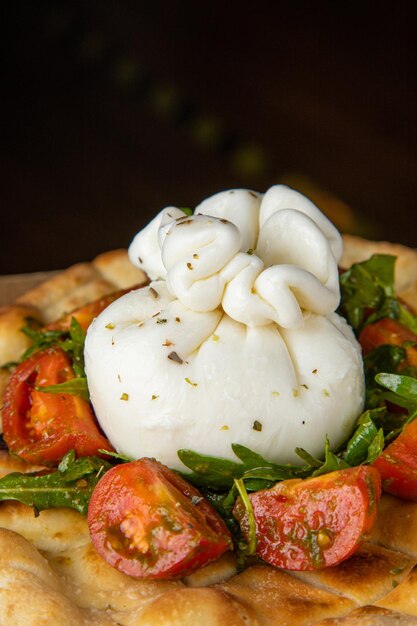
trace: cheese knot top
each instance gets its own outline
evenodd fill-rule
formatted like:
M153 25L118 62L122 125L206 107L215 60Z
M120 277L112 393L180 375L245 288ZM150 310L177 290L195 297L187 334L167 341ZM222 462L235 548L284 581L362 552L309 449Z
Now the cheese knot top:
M271 187L264 196L248 190L233 190L218 193L199 205L193 216L186 216L180 209L166 208L142 231L136 236L129 249L130 259L153 278L163 278L170 293L191 310L202 312L212 311L220 306L232 319L250 326L261 326L274 322L285 328L299 327L303 322L303 310L326 316L337 308L340 299L337 263L342 253L341 237L336 229L312 202L296 191L282 185Z
M310 200L290 188L278 184L263 194L241 189L221 192L202 202L191 215L173 206L163 210L134 239L129 249L129 258L152 278L150 285L124 295L103 311L88 329L84 358L90 395L99 423L116 450L132 458L153 457L173 468L185 470L176 453L180 449L191 449L200 453L235 460L231 445L238 442L275 463L301 463L294 448L304 448L317 457L323 455L326 437L334 449L346 439L364 404L364 379L360 348L345 320L335 313L340 298L337 264L342 252L342 240L337 230Z

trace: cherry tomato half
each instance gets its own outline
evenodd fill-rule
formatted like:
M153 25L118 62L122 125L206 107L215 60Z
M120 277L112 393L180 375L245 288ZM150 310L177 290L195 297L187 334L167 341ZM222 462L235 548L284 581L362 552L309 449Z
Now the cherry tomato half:
M131 576L147 578L176 578L185 576L211 562L232 547L231 537L221 517L202 496L200 492L167 467L152 459L143 458L137 461L119 465L108 471L98 483L91 497L88 513L88 521L92 540L99 554L111 565Z
M97 455L100 448L108 450L112 449L108 441L99 431L90 404L79 396L61 393L57 394L40 391L34 388L62 383L75 377L70 360L66 353L60 348L50 348L41 352L36 353L21 363L10 377L5 393L2 413L4 438L10 450L22 458L30 462L50 465L57 464L68 450L74 449L78 456Z
M383 490L387 492L407 500L417 501L417 420L406 425L398 437L391 443L386 448L377 458L372 465L377 468L381 475Z
M291 570L314 570L334 565L347 558L355 551L371 528L376 518L377 506L381 491L380 477L378 471L368 466L361 466L337 471L303 480L295 479L282 481L270 489L256 492L249 495L255 519L258 555L271 565ZM243 531L247 536L248 515L240 499L238 499L233 512Z
M367 325L360 334L359 339L363 353L366 354L372 350L382 345L394 345L401 346L406 342L417 342L417 335L398 321L390 318L382 318L374 323ZM405 365L413 366L417 366L417 346L412 345L405 347L407 356Z

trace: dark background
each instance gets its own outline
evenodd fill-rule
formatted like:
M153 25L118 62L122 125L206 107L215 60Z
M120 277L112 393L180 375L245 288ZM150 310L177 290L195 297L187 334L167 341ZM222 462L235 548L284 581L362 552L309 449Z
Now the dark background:
M97 1L16 1L2 8L3 84L1 160L0 274L62 268L111 248L127 246L135 233L164 205L193 206L206 196L225 188L243 186L262 191L275 182L287 181L311 195L342 229L417 246L415 223L417 188L417 111L415 2L289 1L242 3L229 2Z

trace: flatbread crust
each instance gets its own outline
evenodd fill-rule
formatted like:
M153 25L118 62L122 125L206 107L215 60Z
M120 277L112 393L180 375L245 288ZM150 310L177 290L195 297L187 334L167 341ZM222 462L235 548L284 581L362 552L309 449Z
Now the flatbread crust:
M333 625L358 626L417 624L417 504L383 495L378 519L371 538L354 556L337 566L318 572L287 572L256 563L237 574L233 555L229 553L216 562L180 581L150 581L133 579L108 566L96 552L90 540L86 520L81 514L69 509L49 509L35 517L31 508L17 502L0 503L0 625L15 626L71 625L124 626L275 626L282 625L329 626ZM91 263L78 264L59 274L19 298L16 303L0 310L0 363L18 359L27 347L27 340L20 330L28 316L49 323L72 309L118 289L142 283L146 277L130 265L125 250L103 254ZM404 247L346 236L342 266L346 267L377 252L398 255L396 279L398 293L409 305L417 307L417 252ZM12 471L30 471L35 468L0 451L0 477ZM8 374L4 372L0 384L5 384Z

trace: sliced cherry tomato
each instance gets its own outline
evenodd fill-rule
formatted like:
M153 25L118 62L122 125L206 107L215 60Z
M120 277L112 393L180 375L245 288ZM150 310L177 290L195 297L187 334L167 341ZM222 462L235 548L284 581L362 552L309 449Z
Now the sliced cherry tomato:
M382 345L394 345L401 346L406 342L415 342L417 345L417 335L398 321L390 318L382 318L374 323L367 325L360 334L359 339L364 354L368 353L372 350ZM409 346L405 346L407 357L405 365L413 366L417 366L417 347L413 345Z
M376 518L378 503L381 491L380 477L378 471L368 465L336 471L324 475L303 480L295 479L282 481L270 489L256 492L249 495L255 519L258 555L271 565L291 570L313 570L335 565L348 557L355 551L371 528ZM234 508L234 514L241 526L243 532L247 536L248 514L239 498Z
M122 289L102 297L92 302L73 310L58 320L50 324L46 328L49 330L56 330L69 331L72 318L75 318L82 328L86 330L93 320L97 316L114 301L130 291L145 286L142 284L125 289Z
M406 425L400 435L391 443L382 452L373 463L373 466L377 468L381 475L383 490L387 492L407 500L417 501L417 420L415 420Z
M232 546L231 537L222 519L200 492L167 467L152 459L144 459L116 466L106 473L95 488L91 498L88 513L88 522L93 542L97 550L110 565L131 576L147 578L177 578L187 575L219 557Z
M95 422L95 418L90 405L87 401L75 395L50 393L40 391L34 388L62 383L75 377L70 360L66 353L60 348L50 348L44 351L36 353L21 363L11 376L5 392L2 414L4 434L4 438L11 451L29 462L52 465L58 463L67 451L74 449L78 456L97 455L99 449L112 450L109 442L100 432Z

